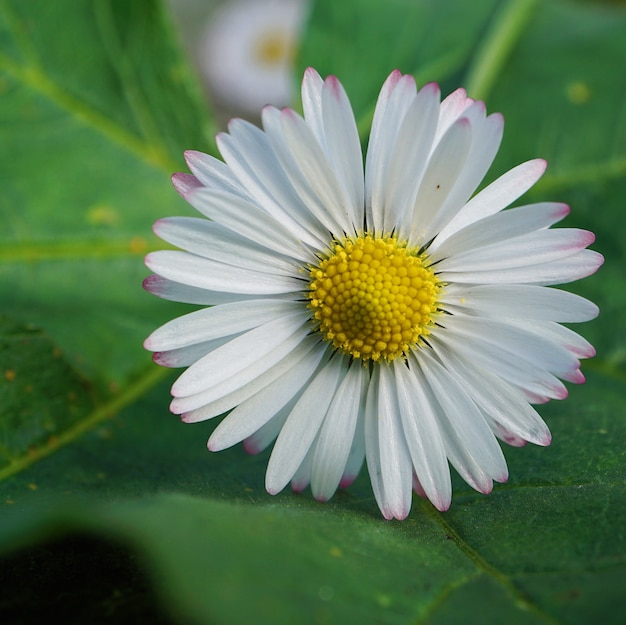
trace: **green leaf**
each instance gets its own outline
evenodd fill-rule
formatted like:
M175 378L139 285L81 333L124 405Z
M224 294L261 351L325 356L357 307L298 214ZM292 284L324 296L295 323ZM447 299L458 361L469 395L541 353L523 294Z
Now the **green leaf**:
M460 84L486 99L489 111L503 111L508 126L491 178L522 161L542 155L551 167L530 198L568 201L573 208L567 225L594 229L607 262L598 275L571 287L600 304L602 317L580 330L598 346L598 357L585 365L588 384L571 389L570 399L539 407L554 434L552 447L505 448L511 479L487 497L474 492L455 475L453 507L443 515L417 497L410 518L403 523L382 521L365 474L323 506L306 494L267 496L263 484L268 453L248 457L239 447L211 455L204 446L214 424L183 425L168 413L168 388L174 376L151 364L140 343L153 328L188 308L158 300L141 291L142 253L160 244L148 233L156 217L192 212L170 189L169 173L183 169L182 149L214 150L208 119L163 11L156 2L7 0L0 2L0 91L3 192L1 199L0 295L9 315L0 322L3 361L0 384L0 611L8 622L40 622L52 609L65 622L246 623L368 623L401 625L434 623L609 624L623 621L626 570L624 469L626 344L623 234L626 148L623 107L626 11L621 5L548 1L318 0L302 43L299 64L341 77L365 127L382 80L395 67L415 73L419 82L440 81L445 94Z
M37 447L52 448L58 444L58 434L77 424L92 410L94 402L86 381L80 378L63 359L62 352L42 332L30 327L17 324L0 315L0 352L4 354L3 375L0 379L0 448L2 455L1 461L6 467L11 461L18 463Z
M158 388L114 420L85 436L81 443L58 451L55 461L61 484L42 462L7 485L13 503L5 509L0 527L0 544L24 549L22 558L38 553L31 545L79 531L110 540L109 554L125 544L131 553L122 560L136 561L166 600L173 622L222 623L320 623L439 623L462 622L479 611L483 623L556 623L620 623L621 613L609 607L623 604L622 585L626 570L620 520L626 512L623 484L625 421L612 419L623 404L621 384L594 375L588 385L575 389L569 410L564 403L549 406L548 418L557 436L552 447L513 449L507 454L512 478L485 498L457 480L455 500L449 513L438 513L430 504L416 500L414 512L406 522L383 522L373 500L366 476L327 504L319 504L306 495L267 496L263 488L263 468L267 458L244 456L238 449L207 456L202 440L210 428L203 424L184 428L165 412L161 399L167 388ZM0 605L24 582L18 579L3 584ZM92 587L99 577L91 573L85 583ZM104 558L101 547L92 544L89 548ZM37 508L43 498L54 505Z
M185 148L207 148L205 115L190 89L188 71L174 45L162 13L155 2L130 3L120 0L97 2L36 2L3 2L0 6L0 60L3 124L0 164L4 180L0 209L2 217L0 299L11 302L11 313L45 329L81 372L104 388L118 388L147 363L141 344L153 315L162 316L163 306L154 313L154 300L137 287L146 273L141 256L156 243L149 229L156 218L187 209L168 183L169 173L186 168L181 155Z

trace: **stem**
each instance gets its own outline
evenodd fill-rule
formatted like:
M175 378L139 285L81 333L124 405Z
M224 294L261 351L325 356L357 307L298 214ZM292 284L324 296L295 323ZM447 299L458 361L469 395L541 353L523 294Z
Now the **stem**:
M511 0L503 2L495 16L491 27L477 50L467 75L466 84L468 94L473 98L484 100L489 94L509 55L521 36L532 15L537 4L537 0Z

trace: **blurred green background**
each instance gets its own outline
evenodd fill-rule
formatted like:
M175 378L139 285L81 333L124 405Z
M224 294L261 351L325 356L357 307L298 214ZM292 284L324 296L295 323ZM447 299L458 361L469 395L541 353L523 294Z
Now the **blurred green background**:
M359 623L411 625L468 623L553 624L622 623L626 607L625 490L626 275L624 254L626 174L626 4L572 0L320 0L302 6L284 58L294 106L302 70L309 65L340 78L352 100L364 141L378 89L392 68L415 74L418 83L438 81L445 95L460 85L506 118L505 138L488 180L527 159L545 157L550 168L526 199L564 201L573 207L566 225L594 230L606 263L596 276L568 287L600 304L601 318L579 329L597 348L599 356L583 365L588 384L571 389L570 399L540 407L555 439L550 448L505 448L512 478L487 497L475 493L455 475L453 507L444 515L417 498L409 520L389 523L381 520L366 474L324 506L306 494L269 497L262 486L267 454L251 458L239 447L212 456L204 446L214 424L183 425L167 411L173 373L155 366L140 344L155 327L190 308L156 299L141 290L144 253L161 245L151 233L151 223L162 216L193 213L171 188L169 175L185 169L182 152L190 148L216 153L213 136L230 114L255 115L206 79L203 39L220 6L214 3L107 0L3 0L0 4L0 307L0 616L5 623L36 623L50 616L69 623ZM225 66L235 58L227 53L211 61Z

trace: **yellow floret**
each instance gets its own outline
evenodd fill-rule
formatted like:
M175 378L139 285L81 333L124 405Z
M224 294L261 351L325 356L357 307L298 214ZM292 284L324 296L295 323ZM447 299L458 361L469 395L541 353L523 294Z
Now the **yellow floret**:
M426 264L424 258L393 237L376 237L366 234L334 243L332 250L318 265L309 268L309 307L314 310L313 318L324 338L346 353L366 361L383 359L388 361L405 356L408 351L416 346L421 337L428 335L437 309L437 300L441 286L434 273Z

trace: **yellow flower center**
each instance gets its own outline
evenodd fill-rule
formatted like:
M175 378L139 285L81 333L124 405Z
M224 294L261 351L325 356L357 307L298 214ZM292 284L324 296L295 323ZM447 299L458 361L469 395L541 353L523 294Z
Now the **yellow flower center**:
M256 58L263 64L267 66L274 66L286 61L291 61L293 54L293 43L289 33L278 30L271 30L261 34L255 44L255 50Z
M429 334L437 304L440 283L421 255L393 237L378 237L365 234L335 242L318 265L310 267L309 307L314 311L313 317L325 339L333 343L335 347L356 358L376 361L382 359L389 361L405 355L423 337Z

